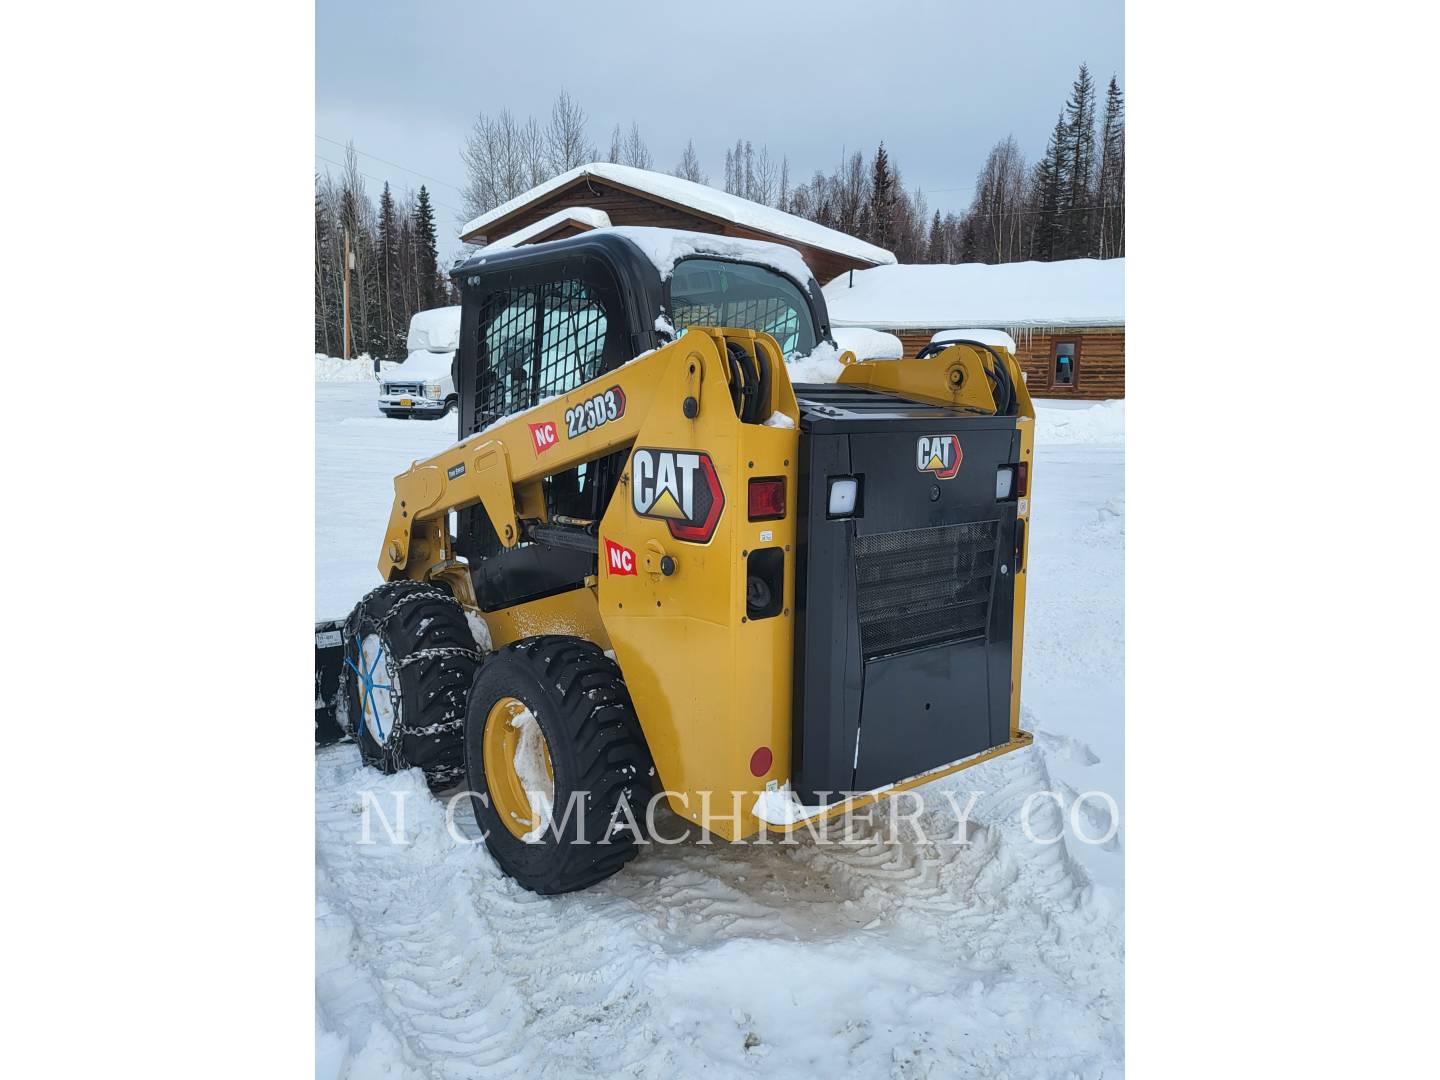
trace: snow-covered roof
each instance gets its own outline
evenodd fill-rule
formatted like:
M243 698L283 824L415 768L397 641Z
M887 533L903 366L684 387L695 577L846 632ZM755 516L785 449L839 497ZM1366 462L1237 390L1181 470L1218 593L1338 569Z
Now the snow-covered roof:
M458 348L462 307L455 305L418 312L411 319L407 337L407 348L409 352L426 351L448 353Z
M813 279L814 273L797 250L780 244L719 235L655 227L623 226L598 230L626 238L637 246L654 264L662 279L668 278L679 259L697 255L709 255L755 263L777 270L804 285Z
M697 183L666 174L617 164L597 162L576 167L551 179L468 222L462 229L462 238L484 232L486 227L537 201L583 177L593 177L682 206L704 215L758 230L777 237L844 255L859 261L880 265L894 264L896 260L891 252L848 235L788 213Z
M554 228L569 221L575 221L592 229L609 227L611 222L607 212L588 207L572 207L559 210L528 226L486 244L483 250L490 251L504 250L522 245L534 237L542 235Z
M993 328L1124 326L1124 258L1105 260L1082 259L1046 263L898 265L882 266L846 273L823 287L832 326L862 326L893 330L977 327Z

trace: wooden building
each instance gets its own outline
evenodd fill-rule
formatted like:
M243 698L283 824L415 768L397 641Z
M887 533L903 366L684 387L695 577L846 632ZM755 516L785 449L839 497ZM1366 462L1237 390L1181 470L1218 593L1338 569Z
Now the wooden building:
M845 273L895 264L892 252L808 220L706 186L665 174L609 163L592 163L569 170L467 223L459 237L465 242L510 247L556 239L606 225L666 227L784 244L799 251L821 284Z
M1030 392L1036 397L1094 399L1123 398L1125 364L1124 259L1084 260L1045 263L896 265L851 272L827 283L824 292L833 327L866 327L895 334L903 342L905 355L912 357L938 332L966 328L987 328L1007 331L1014 339Z

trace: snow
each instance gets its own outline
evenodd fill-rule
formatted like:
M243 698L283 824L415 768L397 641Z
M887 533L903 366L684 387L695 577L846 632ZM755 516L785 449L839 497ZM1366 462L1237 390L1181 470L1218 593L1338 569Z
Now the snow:
M407 350L412 353L423 350L441 353L450 353L458 348L462 307L454 305L417 312L411 319L407 337Z
M373 359L367 354L347 360L339 357L330 357L316 352L315 357L315 378L317 382L367 382L372 384L376 382Z
M787 361L787 370L792 383L835 383L844 369L839 359L840 352L832 343L821 341L808 356Z
M410 353L406 360L400 364L390 366L384 371L387 379L398 381L427 381L450 376L453 352L438 352L426 350L418 350Z
M796 426L794 421L788 416L782 412L777 411L772 413L767 420L763 422L763 426L779 429L792 429Z
M804 219L707 186L665 174L612 163L594 162L576 167L535 187L468 222L461 231L462 239L483 233L487 226L583 177L592 177L680 205L708 216L761 231L784 239L841 254L869 264L882 265L896 263L891 252L848 235Z
M568 221L574 221L586 225L591 229L609 227L611 222L607 212L588 207L571 207L557 211L526 227L487 243L481 250L487 252L505 250L522 245L534 237L541 235Z
M471 610L465 609L466 620L472 636L478 648L483 652L493 651L493 644L488 625L484 619Z
M1053 444L1066 443L1123 444L1125 423L1125 404L1123 400L1096 402L1058 401L1036 398L1036 441Z
M940 327L993 327L998 328L1124 326L1124 258L1107 260L1080 259L1046 263L898 265L874 267L843 275L823 287L832 327L861 326L900 330L934 329Z
M939 331L931 337L931 343L966 340L973 341L996 348L1004 348L1013 354L1017 351L1015 342L1011 335L1001 330L985 328L956 328Z
M808 289L814 275L797 250L778 244L711 234L650 227L628 226L602 230L625 238L634 243L656 268L662 280L667 279L679 260L694 256L711 256L751 262L779 271Z
M541 839L550 823L554 805L554 782L547 771L545 741L537 720L529 709L523 709L509 720L510 726L521 731L513 759L515 771L530 802L532 818L520 823L532 826L521 839L532 843Z
M903 344L899 338L892 334L866 327L842 327L832 329L832 335L839 349L853 352L858 360L877 359L901 359L904 355Z
M1072 833L1072 815L1093 838L1108 832L1108 808L1092 796L1071 815L1078 794L1099 790L1114 796L1124 820L1124 403L1039 402L1038 422L1021 718L1036 744L917 789L927 795L922 843L903 819L914 808L903 798L816 831L833 839L850 827L854 843L821 843L804 828L788 842L652 845L615 876L584 892L555 897L530 895L501 874L484 848L467 805L435 798L416 769L388 777L360 766L351 743L316 754L316 1076L712 1076L773 1075L1111 1077L1124 1071L1124 827L1106 844L1084 844ZM316 613L343 615L379 578L375 567L396 473L454 440L454 423L394 423L375 415L373 385L317 383ZM395 824L397 805L405 811L404 846L390 842L381 820ZM888 807L898 802L900 840L888 843ZM374 844L360 842L368 819Z

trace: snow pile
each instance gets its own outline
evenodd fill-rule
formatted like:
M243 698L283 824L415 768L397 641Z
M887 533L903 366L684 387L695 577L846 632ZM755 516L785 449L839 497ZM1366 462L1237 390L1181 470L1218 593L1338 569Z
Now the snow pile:
M519 822L531 826L522 838L528 843L540 841L550 823L554 800L554 782L547 767L547 750L545 740L537 721L532 712L527 707L511 717L509 725L521 733L513 756L513 766L530 803L532 818Z
M407 350L412 353L419 351L448 353L458 349L462 307L455 305L417 312L411 319L407 337Z
M462 229L462 238L476 239L475 234L530 204L585 178L591 178L698 211L703 215L744 226L785 239L845 255L869 264L894 264L895 258L891 252L806 219L700 184L665 174L612 163L596 162L582 165L556 176L468 222Z
M1121 400L1110 400L1092 403L1066 402L1041 399L1035 401L1036 417L1035 443L1086 443L1090 444L1123 443L1125 430L1125 402Z
M866 327L844 327L833 329L832 335L840 351L852 351L858 360L877 359L901 359L904 355L903 345L899 338L892 334Z
M853 271L825 285L824 294L832 326L861 326L905 330L964 327L1124 326L1124 258L1105 260L1082 259L1046 263L895 265Z
M376 382L373 360L368 354L347 360L315 353L315 382Z
M1016 344L1013 338L1004 331L986 328L959 328L939 331L931 337L931 343L946 342L971 341L997 348L1004 348L1013 355L1016 351Z
M787 362L787 370L792 383L835 383L844 369L839 359L839 350L831 343L822 341L808 356Z
M437 380L451 376L453 351L443 352L424 350L412 351L402 364L387 366L385 372L387 378L397 381L417 381Z
M623 237L636 245L655 266L662 280L668 279L677 261L692 256L712 256L755 263L778 271L808 289L814 275L797 251L784 245L719 235L649 227L627 226L601 230Z

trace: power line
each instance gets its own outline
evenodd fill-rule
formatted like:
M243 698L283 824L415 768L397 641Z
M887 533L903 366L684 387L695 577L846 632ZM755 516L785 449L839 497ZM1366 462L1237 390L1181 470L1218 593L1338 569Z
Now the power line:
M450 211L463 221L470 220L465 212L436 200L431 200L435 205ZM342 169L348 168L344 164L325 157L316 151L315 157L319 160ZM381 184L389 183L388 178L378 177L361 171L360 175Z
M420 177L453 189L461 194L465 194L465 189L452 183L420 172L353 147L353 144L345 143L317 134L316 138L340 147L350 149L361 155L413 174Z

